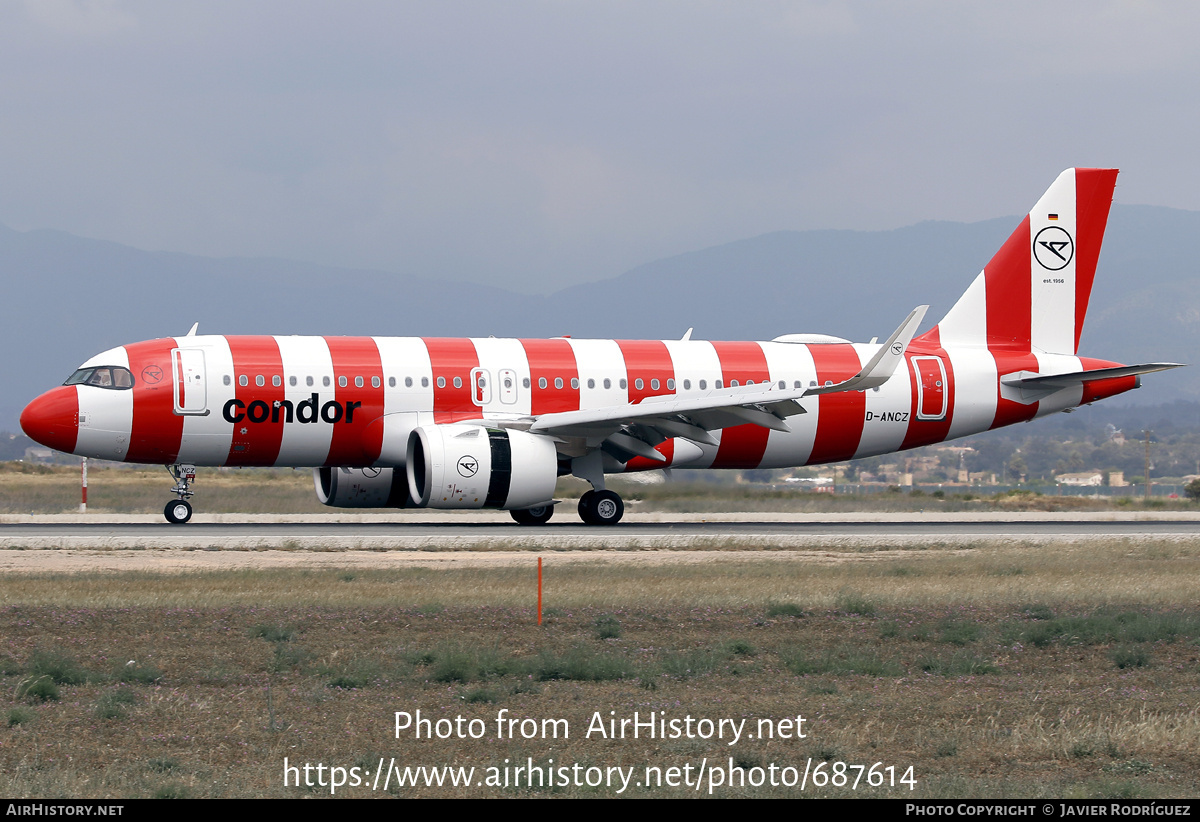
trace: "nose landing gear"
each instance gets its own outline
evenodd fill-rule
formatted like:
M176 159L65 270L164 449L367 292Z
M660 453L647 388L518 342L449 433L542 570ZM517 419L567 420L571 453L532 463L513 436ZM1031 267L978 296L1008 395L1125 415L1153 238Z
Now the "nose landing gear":
M175 481L175 485L170 491L179 497L167 503L164 509L164 516L169 523L180 524L188 522L192 515L192 507L186 499L195 493L189 489L196 477L194 465L169 465L167 469Z

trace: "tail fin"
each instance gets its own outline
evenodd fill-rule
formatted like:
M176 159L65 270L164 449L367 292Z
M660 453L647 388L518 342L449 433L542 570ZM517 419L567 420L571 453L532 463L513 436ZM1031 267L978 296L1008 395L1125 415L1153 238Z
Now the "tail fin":
M1060 175L941 322L924 336L946 347L964 345L985 346L991 350L1076 354L1118 173L1117 169L1068 169Z

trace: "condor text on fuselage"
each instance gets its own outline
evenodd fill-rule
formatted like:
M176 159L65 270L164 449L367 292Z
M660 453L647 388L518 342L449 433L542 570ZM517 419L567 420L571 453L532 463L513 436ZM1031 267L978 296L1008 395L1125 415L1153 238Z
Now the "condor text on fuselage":
M313 392L310 398L295 404L288 399L276 400L269 404L262 400L255 400L248 403L236 398L228 400L223 407L223 417L229 423L239 423L245 421L252 423L278 422L309 424L321 422L333 424L343 421L348 424L352 423L355 410L362 407L362 402L352 401L343 403L336 400L329 400L321 405L319 394Z

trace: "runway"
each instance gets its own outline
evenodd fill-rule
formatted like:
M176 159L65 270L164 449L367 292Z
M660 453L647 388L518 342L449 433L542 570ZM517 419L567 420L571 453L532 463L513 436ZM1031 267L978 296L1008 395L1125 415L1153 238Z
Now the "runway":
M764 561L827 563L880 560L994 549L1083 548L1116 542L1178 544L1200 541L1200 513L1145 512L1031 513L1027 512L855 514L636 514L614 527L586 526L569 516L540 527L519 527L501 512L416 512L395 514L271 515L201 515L187 525L169 525L153 515L6 516L0 519L0 573L29 574L133 571L163 573L280 568L447 568L523 566L544 555L550 563L612 563L650 565Z
M274 549L324 551L355 550L489 550L534 547L551 549L720 550L816 547L822 545L896 545L1029 541L1033 542L1093 540L1101 538L1187 540L1200 538L1200 517L1185 515L1154 516L1157 512L1112 513L1072 515L1021 512L1013 514L857 514L853 515L663 514L633 516L615 527L588 526L569 516L542 526L518 526L502 514L418 514L340 517L304 516L288 522L282 517L211 517L173 526L146 516L106 517L104 521L90 521L88 516L10 518L0 525L0 549L111 549L248 550Z

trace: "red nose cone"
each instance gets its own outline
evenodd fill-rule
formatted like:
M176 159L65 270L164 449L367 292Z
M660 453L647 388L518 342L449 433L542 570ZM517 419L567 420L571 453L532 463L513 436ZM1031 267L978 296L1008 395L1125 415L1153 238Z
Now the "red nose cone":
M36 398L23 411L20 418L21 427L30 438L43 445L67 453L72 453L76 446L78 427L78 402L76 386L60 386Z

